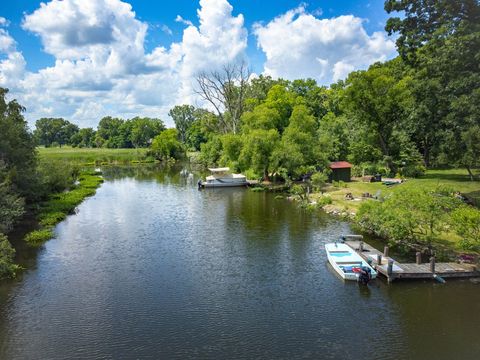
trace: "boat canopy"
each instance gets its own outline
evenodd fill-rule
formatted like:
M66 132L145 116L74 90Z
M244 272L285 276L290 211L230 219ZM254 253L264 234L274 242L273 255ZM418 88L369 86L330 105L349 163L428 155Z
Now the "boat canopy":
M213 173L223 173L231 171L229 167L225 167L223 168L209 168L208 170Z

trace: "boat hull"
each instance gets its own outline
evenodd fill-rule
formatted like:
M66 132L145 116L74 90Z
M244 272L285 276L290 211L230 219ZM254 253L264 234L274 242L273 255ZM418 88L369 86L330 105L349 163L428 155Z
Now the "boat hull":
M376 278L377 272L351 248L347 245L342 243L331 243L325 244L325 248L329 262L333 268L344 280L359 281L360 269L365 268L370 268L371 278L372 279Z
M221 182L223 183L217 182L213 182L211 183L202 181L201 184L202 187L207 188L229 187L236 187L247 186L248 184L248 182Z

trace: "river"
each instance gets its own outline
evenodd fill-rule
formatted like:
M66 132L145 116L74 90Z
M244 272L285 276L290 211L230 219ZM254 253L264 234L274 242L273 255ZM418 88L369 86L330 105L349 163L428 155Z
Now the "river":
M153 170L140 167L129 169L105 169L105 183L70 216L55 228L55 237L37 251L31 251L19 256L27 269L18 279L0 284L0 359L7 359L381 359L478 359L480 355L480 286L467 281L449 281L444 285L432 282L399 282L389 285L379 278L367 287L341 281L327 264L323 245L351 231L348 224L318 211L305 211L288 201L267 193L256 193L245 189L197 190L194 179L181 176L179 168Z

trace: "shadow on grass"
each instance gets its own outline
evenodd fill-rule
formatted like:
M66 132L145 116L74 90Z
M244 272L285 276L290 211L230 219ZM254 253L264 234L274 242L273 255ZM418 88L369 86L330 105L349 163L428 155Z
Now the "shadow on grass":
M464 196L473 203L473 205L479 208L480 208L480 190L476 191L474 191L466 193L463 193L463 197ZM480 187L480 182L479 185Z
M472 182L468 174L464 174L452 173L440 171L431 171L419 177L419 179L438 180L458 181L459 182ZM480 185L480 181L476 180L474 180L474 181L479 183L479 187ZM478 179L478 174L477 177Z

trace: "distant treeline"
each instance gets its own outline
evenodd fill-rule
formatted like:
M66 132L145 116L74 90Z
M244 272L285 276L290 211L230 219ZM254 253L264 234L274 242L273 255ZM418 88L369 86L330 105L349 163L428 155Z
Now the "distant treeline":
M36 121L35 125L35 129L33 133L36 143L47 147L69 145L75 147L95 147L118 148L141 148L148 147L155 136L159 135L165 128L163 121L155 118L141 117L137 117L126 120L108 116L101 119L96 130L92 128L81 128L67 120L60 118L42 118Z

